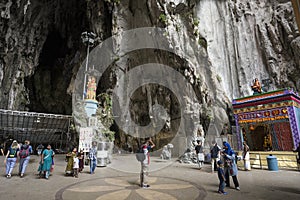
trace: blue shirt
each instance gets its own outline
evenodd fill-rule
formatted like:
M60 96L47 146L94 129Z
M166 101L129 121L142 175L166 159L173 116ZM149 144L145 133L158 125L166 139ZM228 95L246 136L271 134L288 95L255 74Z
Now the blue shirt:
M218 177L220 181L221 182L225 181L223 177L225 177L223 168L219 167L217 168L218 176Z

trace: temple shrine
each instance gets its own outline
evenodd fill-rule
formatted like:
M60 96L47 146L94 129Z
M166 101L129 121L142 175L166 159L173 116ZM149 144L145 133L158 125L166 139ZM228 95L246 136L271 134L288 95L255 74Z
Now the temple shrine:
M270 150L277 151L290 151L298 145L300 141L300 98L297 92L289 88L263 93L259 93L254 95L232 100L233 109L237 131L237 138L239 151L242 149L242 142L245 140L253 151L266 151Z

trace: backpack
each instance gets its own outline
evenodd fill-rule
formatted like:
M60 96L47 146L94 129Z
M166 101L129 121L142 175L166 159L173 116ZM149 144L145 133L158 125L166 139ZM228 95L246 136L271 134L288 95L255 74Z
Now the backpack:
M22 145L21 149L19 153L20 158L27 158L25 157L29 156L29 146L27 145Z
M140 146L136 153L136 158L139 162L143 162L146 158L145 154L144 153L143 146Z

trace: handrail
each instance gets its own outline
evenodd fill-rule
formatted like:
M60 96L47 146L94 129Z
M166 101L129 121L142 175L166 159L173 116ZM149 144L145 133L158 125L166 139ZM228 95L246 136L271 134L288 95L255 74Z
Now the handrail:
M300 168L299 164L297 162L297 154L293 152L279 151L268 152L252 151L254 152L250 152L250 163L252 168L264 169L268 169L267 158L267 156L271 154L277 158L278 166L279 169L286 169L295 170L299 170ZM243 169L243 160L242 160L238 162L238 166ZM237 152L239 153L240 156L241 154L241 152Z

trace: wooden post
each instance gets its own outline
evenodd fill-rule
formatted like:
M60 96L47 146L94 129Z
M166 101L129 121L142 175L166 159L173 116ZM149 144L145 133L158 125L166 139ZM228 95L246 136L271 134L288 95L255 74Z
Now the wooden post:
M292 0L292 4L293 6L294 12L296 19L297 24L298 26L298 30L300 30L300 0Z

